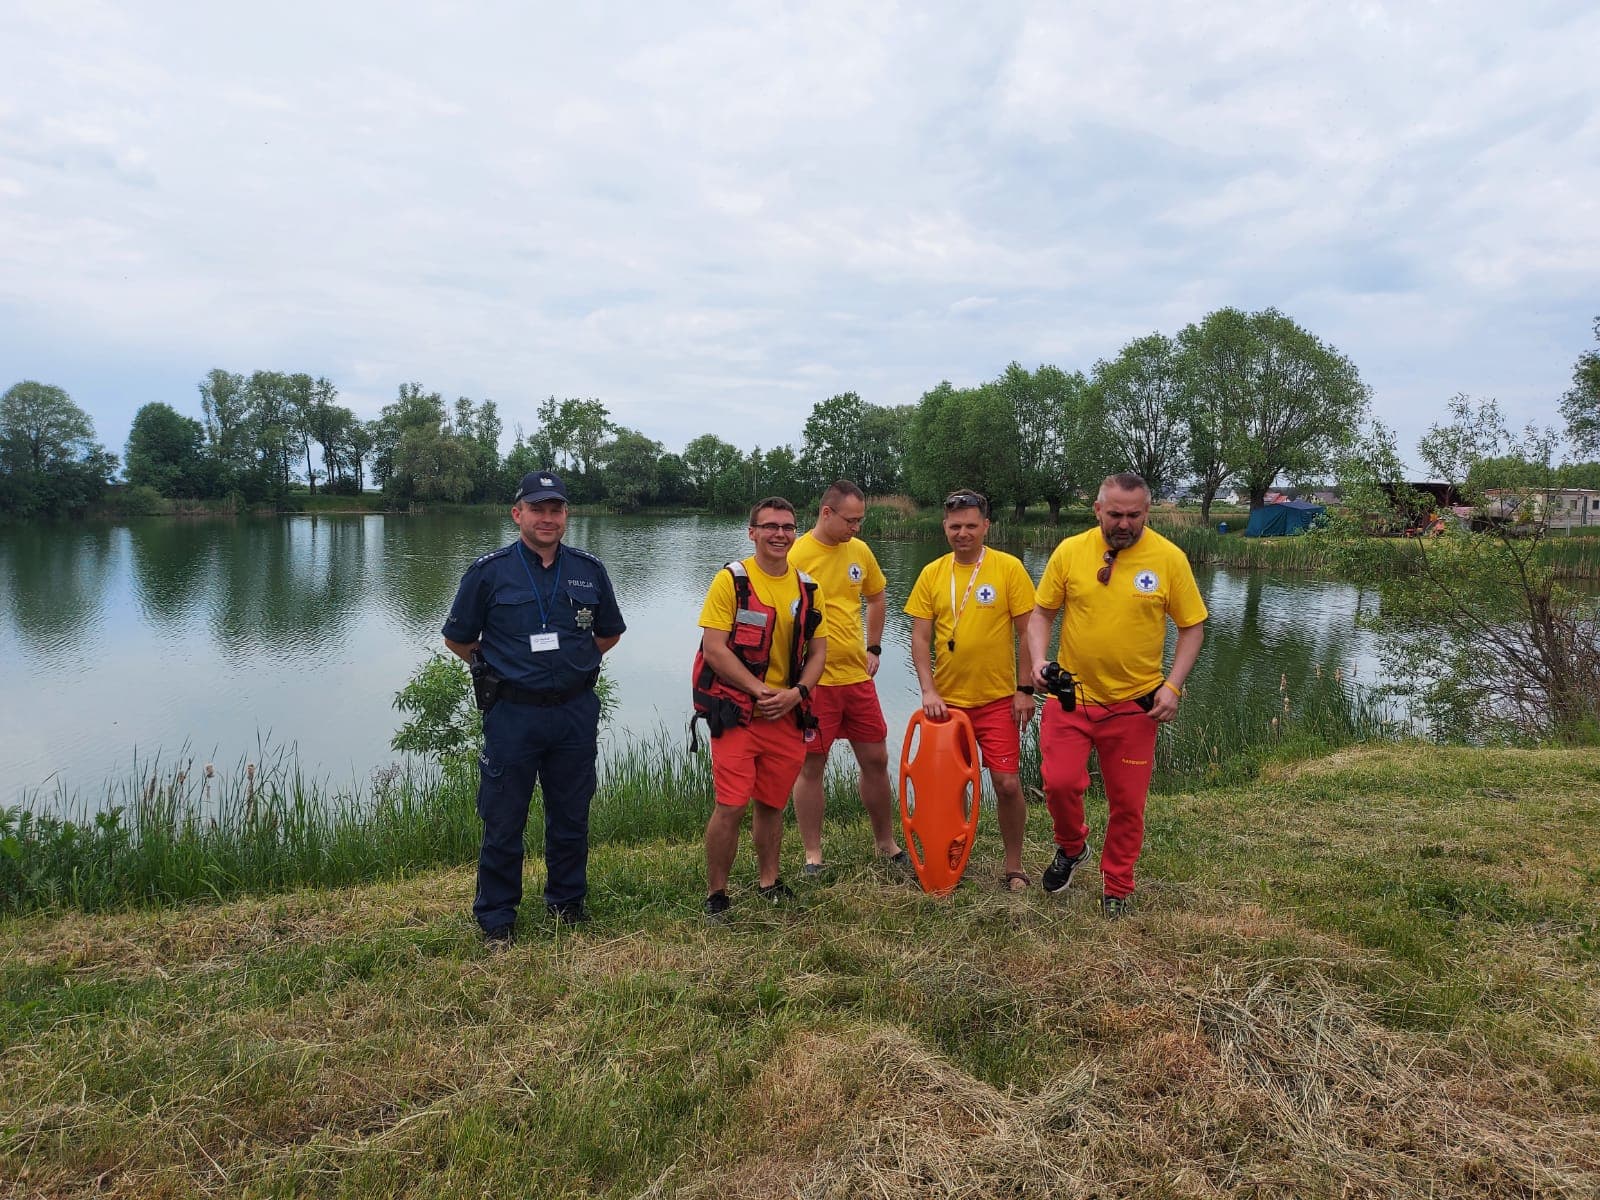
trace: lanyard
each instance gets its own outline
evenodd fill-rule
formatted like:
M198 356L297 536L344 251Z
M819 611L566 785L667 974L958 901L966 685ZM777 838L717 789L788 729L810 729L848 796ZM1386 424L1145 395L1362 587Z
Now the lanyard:
M523 542L519 539L517 543L519 553L540 611L542 629L548 630L548 611L531 569ZM550 600L550 606L554 607L559 590L562 566L561 550L558 544L556 559L555 574Z
M980 552L979 559L972 569L966 589L958 608L955 593L955 558L952 554L950 581L950 602L953 616L951 636L947 643L949 650L953 652L955 648L955 632L965 608L970 600L977 575L981 569L986 555L986 546Z

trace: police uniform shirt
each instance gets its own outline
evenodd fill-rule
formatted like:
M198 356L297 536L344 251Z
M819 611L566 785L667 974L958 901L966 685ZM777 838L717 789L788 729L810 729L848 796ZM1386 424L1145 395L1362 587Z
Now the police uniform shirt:
M594 639L619 636L626 628L604 565L595 555L561 544L549 568L519 540L477 559L464 575L442 634L449 640L464 643L479 642L481 655L494 672L514 685L532 690L566 692L580 687L599 669L601 656Z

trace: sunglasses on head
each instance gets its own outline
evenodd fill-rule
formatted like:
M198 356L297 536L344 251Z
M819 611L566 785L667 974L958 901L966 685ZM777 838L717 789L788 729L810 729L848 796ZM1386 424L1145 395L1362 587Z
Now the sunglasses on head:
M947 497L942 505L946 511L970 507L977 508L981 512L986 512L986 501L984 497L969 491L958 491Z

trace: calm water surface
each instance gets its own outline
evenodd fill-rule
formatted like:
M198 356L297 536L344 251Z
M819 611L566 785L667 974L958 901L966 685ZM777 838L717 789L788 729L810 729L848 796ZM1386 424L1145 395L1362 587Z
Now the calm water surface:
M440 641L439 631L461 573L474 557L513 539L509 520L486 512L412 516L348 515L0 528L0 804L59 791L92 803L109 779L127 775L136 759L192 757L225 766L260 757L260 747L294 748L308 773L344 784L363 780L398 758L387 745L398 723L392 696ZM683 731L688 716L688 670L698 635L695 623L709 578L722 562L750 551L742 522L717 518L573 517L567 541L601 555L610 570L629 629L606 667L617 681L621 709L607 736L611 743ZM1374 682L1372 662L1353 618L1362 599L1354 587L1324 581L1210 570L1198 573L1211 613L1205 649L1190 688L1266 711L1312 672ZM889 619L879 683L896 755L900 731L919 698L908 654L909 620L899 611L920 567L946 551L944 544L879 542L873 547L889 579ZM1036 580L1048 554L1038 550L1022 557Z

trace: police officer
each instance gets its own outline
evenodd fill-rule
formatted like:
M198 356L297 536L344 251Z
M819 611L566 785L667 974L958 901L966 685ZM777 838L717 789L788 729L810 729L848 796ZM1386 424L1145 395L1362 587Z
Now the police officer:
M555 920L568 925L588 920L586 905L589 807L595 790L599 701L594 689L603 656L626 630L606 569L597 557L562 543L569 515L564 483L549 470L526 474L514 498L510 516L521 534L518 540L475 561L463 577L443 633L447 648L472 665L485 732L477 806L483 825L474 913L490 949L510 946L522 888L523 835L534 785L541 785L545 812L546 909Z

